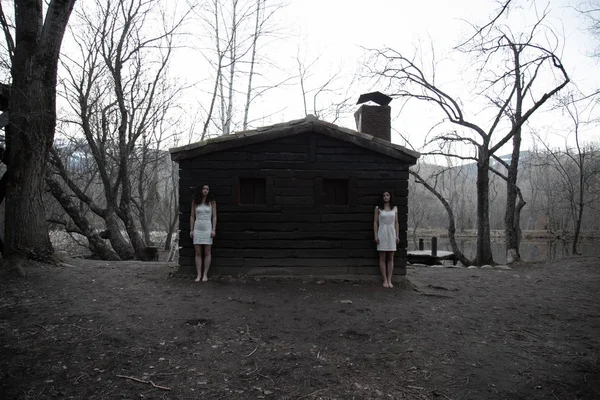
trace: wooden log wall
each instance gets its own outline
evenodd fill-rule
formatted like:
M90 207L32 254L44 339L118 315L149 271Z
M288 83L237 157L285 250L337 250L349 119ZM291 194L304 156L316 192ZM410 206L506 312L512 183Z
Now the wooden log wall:
M316 134L303 134L201 156L180 161L180 245L179 264L183 266L194 266L194 250L189 234L191 197L194 187L208 184L216 197L218 214L217 233L213 246L213 263L211 269L214 273L247 273L258 269L275 273L336 274L378 274L378 256L373 231L374 208L384 190L391 191L399 211L400 241L395 260L395 274L406 274L408 166L397 160L355 145ZM266 205L238 205L238 184L240 178L264 178L266 182ZM321 199L323 179L348 179L349 204L345 206L323 205Z

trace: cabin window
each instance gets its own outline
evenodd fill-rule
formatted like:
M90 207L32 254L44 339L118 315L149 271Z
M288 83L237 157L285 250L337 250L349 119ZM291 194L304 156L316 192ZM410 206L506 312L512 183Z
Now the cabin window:
M266 204L266 179L262 178L239 178L238 197L238 204L243 205Z
M347 206L349 203L349 185L347 179L323 179L322 189L323 201L323 205L330 205Z

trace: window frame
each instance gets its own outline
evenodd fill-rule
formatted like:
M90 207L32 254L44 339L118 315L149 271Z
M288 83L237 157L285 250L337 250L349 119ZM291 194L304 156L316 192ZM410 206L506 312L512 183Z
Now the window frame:
M321 199L320 203L326 207L346 207L350 206L351 189L350 180L349 178L323 178L321 184L321 188L320 195ZM327 203L328 196L326 194L326 187L333 188L334 192L334 203ZM345 192L344 198L346 203L337 203L337 194L344 190ZM336 185L339 183L343 183L344 188L341 190L341 185ZM335 184L329 186L329 184L335 182Z
M239 177L237 180L237 205L245 207L250 206L258 206L265 207L268 203L268 193L267 189L268 183L266 178L262 177ZM254 202L242 202L242 188L245 183L252 183ZM263 195L262 196L262 202L256 202L256 197L257 190L256 190L258 186L262 186ZM259 181L260 185L256 185Z

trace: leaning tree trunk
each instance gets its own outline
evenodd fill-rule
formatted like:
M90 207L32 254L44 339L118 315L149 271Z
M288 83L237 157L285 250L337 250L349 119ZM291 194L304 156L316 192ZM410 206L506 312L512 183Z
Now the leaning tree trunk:
M120 259L113 249L108 246L96 231L91 226L88 221L81 212L79 208L64 191L59 182L50 176L46 177L46 182L54 198L58 201L61 206L70 217L81 232L88 240L92 253L104 260L119 261Z
M135 258L135 253L132 246L125 238L122 233L120 224L119 223L119 219L113 208L109 206L106 214L105 221L108 233L108 238L110 241L113 248L122 260L131 260Z
M456 259L466 266L472 265L472 261L466 258L458 246L455 235L456 229L454 214L450 204L448 202L435 188L430 185L415 172L409 170L409 173L414 176L417 183L421 184L435 196L438 198L446 210L448 218L448 234L451 247Z
M479 146L480 154L478 158L477 171L477 222L478 226L477 233L477 242L475 263L479 265L494 264L491 246L491 233L489 217L489 166L490 158L487 149L483 146Z
M517 184L519 160L520 156L521 133L521 129L518 129L513 138L513 149L511 159L507 173L507 194L505 215L504 219L505 229L505 243L506 247L507 263L519 261L521 257L519 248L520 236L520 209L517 214L517 193L518 189Z

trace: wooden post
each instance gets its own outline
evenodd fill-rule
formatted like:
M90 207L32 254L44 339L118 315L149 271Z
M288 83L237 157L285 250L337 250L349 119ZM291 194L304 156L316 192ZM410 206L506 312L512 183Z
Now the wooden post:
M437 237L432 237L431 242L431 255L433 256L437 256Z
M419 241L419 250L424 250L424 239L420 238Z

